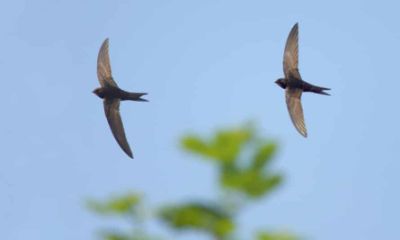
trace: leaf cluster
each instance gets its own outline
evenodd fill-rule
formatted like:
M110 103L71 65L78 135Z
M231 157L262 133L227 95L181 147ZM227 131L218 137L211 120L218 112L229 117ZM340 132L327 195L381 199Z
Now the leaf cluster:
M210 202L199 199L195 201L172 204L166 204L153 211L154 220L160 221L172 231L197 231L207 235L214 239L239 239L235 235L239 227L236 222L244 204L254 203L254 200L260 200L275 190L283 182L283 176L272 169L271 164L277 149L277 143L259 137L255 128L247 126L239 128L217 131L212 137L206 138L192 134L184 136L181 140L181 145L184 150L192 155L196 155L214 165L218 170L218 186L224 197ZM140 213L143 212L142 199L140 195L133 193L111 199L102 203L95 201L90 201L89 206L91 210L99 214L107 216L113 215L127 218L129 222L133 223L131 231L113 230L103 231L101 236L105 240L141 240L160 239L146 232L142 222L150 220L142 217ZM296 240L296 237L287 233L281 233L261 231L256 234L255 239L262 240Z

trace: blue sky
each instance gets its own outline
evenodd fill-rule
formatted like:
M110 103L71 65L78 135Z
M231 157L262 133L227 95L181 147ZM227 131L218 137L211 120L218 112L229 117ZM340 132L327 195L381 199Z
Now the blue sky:
M400 50L399 5L396 1L295 1L229 1L225 0L181 1L53 1L47 0L29 1L15 0L0 3L1 52L0 56L2 116L0 122L0 227L3 239L23 240L72 239L94 239L94 231L104 223L84 209L84 200L88 197L104 198L113 193L123 193L131 189L143 192L152 205L194 198L212 199L217 193L213 185L215 177L212 167L180 151L178 147L179 137L188 132L211 134L215 129L239 125L250 120L258 122L261 134L278 140L281 147L274 166L287 176L284 186L263 203L249 208L239 219L244 226L240 233L244 240L255 229L289 229L311 239L397 239L400 195L398 189L400 162L399 144L400 140L398 96L400 85L398 74ZM134 160L127 158L115 142L107 125L101 102L91 91L98 86L96 74L96 60L99 47L106 37L110 37L110 54L114 77L121 87L128 90L148 92L149 103L122 103L121 108L127 136L135 156ZM275 79L282 76L282 54L287 35L295 21L300 23L300 70L304 79L314 84L332 88L331 97L308 94L302 95L309 138L304 140L293 128L286 109L283 91L274 84ZM175 239L187 239L183 234Z

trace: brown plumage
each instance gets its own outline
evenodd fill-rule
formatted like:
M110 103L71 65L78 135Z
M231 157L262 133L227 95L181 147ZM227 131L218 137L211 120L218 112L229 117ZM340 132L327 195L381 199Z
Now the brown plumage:
M97 63L97 74L101 87L94 90L93 92L98 96L103 99L104 110L107 120L112 132L114 137L122 149L129 157L133 158L133 155L125 135L125 133L122 121L119 110L120 102L121 100L144 101L148 101L140 97L147 94L145 93L139 93L127 92L119 88L112 76L109 54L109 41L107 38L103 43L99 51Z
M330 95L323 90L330 90L329 88L325 88L316 86L306 82L302 80L298 67L298 23L296 23L291 30L288 36L286 43L283 59L283 69L285 77L279 79L274 83L276 83L285 90L286 103L290 117L295 127L299 133L305 137L307 137L307 130L305 124L303 110L301 102L301 97L303 92L312 92L325 95Z

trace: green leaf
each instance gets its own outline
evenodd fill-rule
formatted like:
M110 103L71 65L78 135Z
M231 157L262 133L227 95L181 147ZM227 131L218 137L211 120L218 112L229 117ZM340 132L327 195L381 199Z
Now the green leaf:
M253 134L253 130L249 128L244 128L235 130L227 131L221 131L217 132L213 138L209 140L204 140L197 136L193 135L189 135L183 138L182 139L182 145L184 149L190 152L200 155L204 157L209 158L221 163L225 163L232 162L236 160L242 148L251 138Z
M124 234L113 232L107 232L109 233L104 233L102 234L102 238L105 240L133 240L130 237L130 236Z
M252 168L255 169L259 169L263 168L271 161L273 156L276 151L276 147L277 147L275 143L266 143L262 145L257 149L255 154L253 158L252 164Z
M224 163L231 162L236 160L245 144L246 144L252 135L252 132L248 129L240 129L232 131L224 131L218 132L213 142L212 148L218 153L217 159Z
M103 232L101 235L104 240L151 240L160 239L141 233L137 233L129 234L131 235L121 233L114 231L106 231L108 232Z
M249 169L238 169L234 167L230 166L223 166L221 173L220 178L223 185L228 188L242 193L252 198L260 198L274 189L279 186L283 178L279 175L272 175L263 173L261 170Z
M93 211L99 214L129 214L133 213L135 209L140 202L141 198L138 194L126 194L128 195L113 198L103 203L91 200L88 201L88 207Z
M279 233L272 233L262 232L257 236L257 240L298 240L300 239L296 236L292 234L283 232Z
M211 139L203 139L194 135L185 136L182 140L182 146L188 151L213 160L219 164L220 168L220 183L223 187L234 190L253 198L259 198L268 193L280 184L282 177L279 175L273 175L266 172L272 159L277 147L275 143L261 139L257 137L254 129L251 125L240 128L229 130L218 131ZM247 161L242 159L239 162L239 157L242 157L241 152L249 153L252 158ZM242 162L248 163L242 167Z
M209 146L201 139L196 136L192 135L187 135L189 136L186 136L181 140L183 148L194 153L208 157L212 155L213 154L209 152Z
M166 224L178 230L189 230L189 229L202 231L218 237L224 237L228 235L233 231L235 227L232 221L230 216L222 211L220 207L216 207L211 205L207 205L202 203L192 203L188 204L162 208L160 216L161 218Z

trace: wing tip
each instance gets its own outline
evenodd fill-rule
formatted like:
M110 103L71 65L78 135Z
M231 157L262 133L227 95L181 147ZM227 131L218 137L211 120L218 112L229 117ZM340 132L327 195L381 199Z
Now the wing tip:
M133 154L128 142L126 140L126 144L120 144L120 146L125 153L131 158L133 159L133 157L134 159Z
M302 133L300 134L305 138L309 137L308 136L307 132Z
M128 142L126 142L126 147L125 145L123 149L126 154L132 159L134 158L133 155L133 154Z
M299 23L297 22L295 22L291 29L291 32L298 31L299 25Z
M103 44L108 44L109 42L109 38L107 36L103 42Z
M109 43L109 38L107 37L103 42L100 48L99 53L105 50L106 49L108 49Z
M291 31L298 33L299 25L297 21L293 26Z
M132 159L134 159L134 157L130 148L126 149L123 149L126 154Z
M295 129L297 130L299 134L305 138L309 137L308 136L307 130L306 128L302 128L296 125L295 124Z

